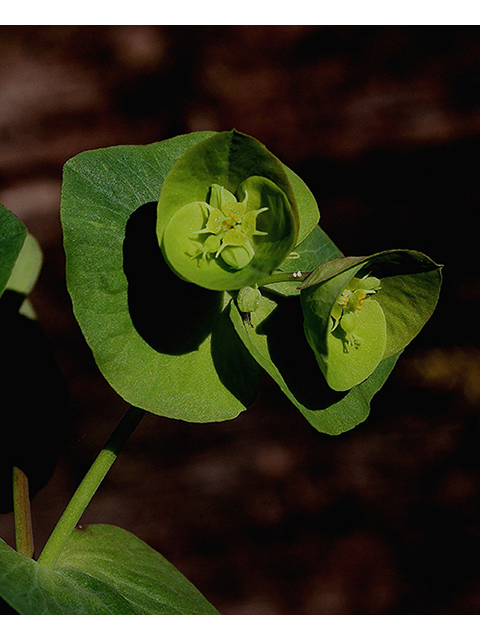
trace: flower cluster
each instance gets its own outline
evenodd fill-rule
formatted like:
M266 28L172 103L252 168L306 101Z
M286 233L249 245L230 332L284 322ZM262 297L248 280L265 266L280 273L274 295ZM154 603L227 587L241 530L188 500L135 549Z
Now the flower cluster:
M331 330L332 334L339 333L344 346L345 353L352 348L358 348L363 340L355 333L358 315L367 299L378 291L381 287L379 278L371 276L365 276L362 278L353 277L337 299L331 310L332 326ZM339 327L342 332L338 331Z
M236 197L224 187L214 184L211 188L210 202L214 202L216 206L204 202L207 214L206 226L192 234L193 237L206 236L203 240L194 240L192 249L188 253L193 258L200 258L198 264L202 265L206 260L221 258L228 266L236 270L242 269L251 261L255 254L255 249L252 240L254 236L268 235L266 231L259 231L256 227L257 216L261 213L268 210L268 206L253 210L248 210L248 191L242 201L238 202Z

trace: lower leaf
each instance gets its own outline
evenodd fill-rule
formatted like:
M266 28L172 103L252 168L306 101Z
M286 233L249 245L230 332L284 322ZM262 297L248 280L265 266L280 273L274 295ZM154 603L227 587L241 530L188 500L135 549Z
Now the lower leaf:
M206 615L219 614L216 610L185 577L162 556L135 536L120 528L110 525L91 525L75 529L61 554L54 569L46 569L35 561L19 554L0 539L0 596L21 615Z

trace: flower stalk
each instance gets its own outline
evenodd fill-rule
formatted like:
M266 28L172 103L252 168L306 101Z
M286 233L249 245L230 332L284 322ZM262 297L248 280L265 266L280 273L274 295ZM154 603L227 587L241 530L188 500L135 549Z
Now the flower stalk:
M34 547L30 505L28 477L19 467L13 466L13 494L15 534L16 550L26 557L33 558L34 551Z
M144 410L134 407L130 407L118 425L97 457L71 499L46 543L38 559L38 563L47 568L53 568L68 539L97 490L125 444L145 414Z

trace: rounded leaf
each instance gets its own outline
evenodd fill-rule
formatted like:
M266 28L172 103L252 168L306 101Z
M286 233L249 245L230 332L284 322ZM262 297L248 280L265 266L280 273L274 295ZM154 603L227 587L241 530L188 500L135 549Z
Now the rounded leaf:
M375 300L367 300L361 313L356 317L352 315L345 317L355 322L354 333L358 338L360 344L346 347L345 342L346 331L339 325L334 332L327 332L327 345L328 355L318 354L317 359L329 386L334 390L343 391L350 389L364 380L373 373L384 356L386 341L386 323L382 308ZM305 324L305 332L307 339L314 349L315 343L315 336L310 334L310 325Z
M194 422L218 421L234 418L255 400L260 379L258 367L236 335L224 309L230 299L226 293L203 289L178 278L167 265L158 246L156 231L156 207L163 181L175 162L189 149L214 134L206 132L199 132L144 146L120 146L84 152L69 160L64 169L61 210L67 266L67 283L76 317L102 373L114 389L129 403L159 415Z
M111 525L89 525L78 527L73 531L53 568L46 568L37 562L20 554L0 539L0 596L22 615L217 615L218 611L205 598L192 583L161 555L131 533Z

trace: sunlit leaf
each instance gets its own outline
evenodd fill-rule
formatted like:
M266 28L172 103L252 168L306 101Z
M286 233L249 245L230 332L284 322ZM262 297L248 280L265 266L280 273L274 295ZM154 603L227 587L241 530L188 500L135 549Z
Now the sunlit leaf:
M0 204L0 295L2 294L10 277L16 261L27 236L27 230L21 221L8 210Z
M35 561L18 553L0 540L0 596L21 615L214 615L219 613L182 574L162 556L146 544L125 530L109 525L88 525L73 532L53 569L44 568Z
M195 422L219 421L234 418L253 401L257 393L260 376L259 369L232 330L232 339L223 351L212 349L215 334L224 323L221 316L226 294L201 288L178 278L164 262L155 233L156 205L164 179L175 162L187 149L213 134L208 132L200 132L145 146L122 146L85 152L69 160L65 165L61 209L67 265L67 282L76 317L100 369L113 388L129 403L157 414ZM239 373L224 365L234 354L238 362Z

